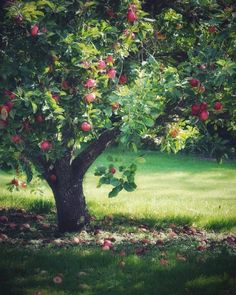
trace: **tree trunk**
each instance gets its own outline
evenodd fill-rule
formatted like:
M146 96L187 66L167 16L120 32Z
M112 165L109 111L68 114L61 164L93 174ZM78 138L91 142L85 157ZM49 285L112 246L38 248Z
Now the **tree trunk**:
M85 199L83 192L82 179L71 185L67 186L57 184L55 189L53 190L56 203L57 210L58 224L59 231L63 232L67 232L80 231L85 225L89 223L89 216ZM64 183L63 181L58 181Z
M68 152L63 159L58 160L55 164L54 169L49 172L47 177L49 185L52 189L54 196L57 209L58 227L60 232L67 232L80 231L85 225L89 223L89 216L87 207L85 199L83 192L83 175L78 175L73 169L70 163L70 155ZM49 176L53 174L56 176L56 179L51 180Z
M113 129L104 131L100 136L100 137L91 143L81 152L77 158L71 161L71 152L67 151L62 159L56 161L56 163L51 165L43 163L43 165L45 172L45 177L53 192L57 209L58 225L59 231L64 232L80 231L85 225L89 223L90 219L83 191L83 182L84 176L88 169L100 154L105 150L108 145L112 143L120 132L118 128L113 128ZM51 178L52 175L55 175L54 179Z

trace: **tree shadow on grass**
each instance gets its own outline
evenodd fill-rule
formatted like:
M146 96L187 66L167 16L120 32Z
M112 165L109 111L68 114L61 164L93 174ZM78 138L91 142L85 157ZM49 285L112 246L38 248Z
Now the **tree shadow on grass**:
M134 218L129 216L131 215L127 214L113 214L112 217L112 224L115 225L121 225L125 228L126 227L135 226L139 227L141 225L147 225L148 227L152 227L156 229L163 229L174 226L180 226L191 225L198 220L199 220L199 217L195 217L183 216L177 215L179 216L171 216L156 218L152 217Z
M117 295L121 294L142 295L156 294L167 295L201 294L210 295L235 294L235 268L236 258L222 253L214 257L210 256L208 258L203 254L199 254L195 256L190 256L186 262L182 262L174 260L175 253L170 249L167 254L168 260L168 265L164 266L160 264L160 252L153 252L152 255L140 257L133 255L122 258L111 252L105 252L89 247L85 248L73 247L66 249L46 249L38 251L22 250L18 250L15 248L5 248L1 246L2 250L0 254L1 284L0 290L3 295L32 294L38 289L43 294L55 294L59 295L66 294L108 294ZM53 283L53 277L59 273L63 273L63 282L59 286ZM121 268L118 266L121 259L125 262L125 267ZM87 274L78 278L77 274L82 271Z
M210 221L205 227L207 229L213 230L216 231L221 231L230 230L236 227L236 218L226 218L228 219L214 220Z

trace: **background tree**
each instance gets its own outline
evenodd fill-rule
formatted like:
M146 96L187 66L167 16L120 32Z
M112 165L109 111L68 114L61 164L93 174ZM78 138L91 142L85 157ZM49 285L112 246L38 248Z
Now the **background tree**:
M89 220L82 184L85 173L98 156L105 150L108 145L116 141L129 148L137 149L141 136L158 132L163 149L177 151L183 148L188 138L195 136L210 123L216 130L220 124L235 135L235 67L235 13L232 5L214 1L184 1L160 2L157 6L148 2L143 8L149 10L151 17L142 9L140 1L66 1L6 1L1 22L1 109L0 132L1 169L11 167L26 172L28 183L32 178L34 171L46 179L53 192L57 208L59 230L64 231L73 231L81 229ZM111 167L99 167L94 173L100 177L99 185L110 184L114 187L108 196L115 197L122 189L133 191L136 187L134 180L136 165L132 163L129 167L120 166L118 171L111 163ZM13 180L12 186L17 186L16 180Z

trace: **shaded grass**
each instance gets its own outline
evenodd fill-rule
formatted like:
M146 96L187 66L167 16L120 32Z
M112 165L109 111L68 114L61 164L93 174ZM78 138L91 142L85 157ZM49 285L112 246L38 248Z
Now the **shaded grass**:
M235 268L236 258L222 253L213 257L209 254L202 254L200 253L190 257L185 263L175 260L176 253L175 249L171 249L165 254L168 259L168 265L164 266L160 265L159 260L163 254L158 250L154 251L147 257L139 257L135 255L130 255L124 258L125 264L124 268L119 268L120 257L111 253L103 252L97 250L91 247L72 247L68 249L47 250L43 250L31 252L28 250L16 250L16 249L2 246L0 254L1 283L0 292L5 295L15 294L33 294L37 289L43 294L101 294L157 294L168 295L199 294L210 295L235 294ZM55 285L52 281L53 277L59 273L63 273L63 283L59 285ZM82 271L87 275L78 278L78 273ZM82 288L81 284L87 284L88 289Z

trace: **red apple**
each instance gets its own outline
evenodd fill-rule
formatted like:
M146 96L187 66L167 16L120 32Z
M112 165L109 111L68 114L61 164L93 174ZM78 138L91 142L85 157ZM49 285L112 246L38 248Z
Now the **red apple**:
M87 103L90 103L94 101L96 97L97 96L93 93L88 93L85 95L85 99Z
M107 72L107 74L108 78L112 79L116 77L116 70L112 68L113 69L109 69Z
M112 110L115 111L119 109L120 105L118 102L116 102L112 104Z
M32 26L31 27L31 36L33 36L33 37L38 35L39 29L38 25L36 24Z
M106 63L111 64L115 63L114 62L113 56L112 55L108 55L106 59Z
M27 184L24 182L22 182L21 185L22 188L27 188Z
M64 79L61 83L61 85L62 89L67 90L70 88L69 82L65 80Z
M206 102L202 102L200 105L200 112L203 111L205 111L207 109L208 105Z
M10 107L7 105L2 105L4 106L0 107L0 111L2 112L6 112L9 113L10 111Z
M85 82L84 86L87 88L91 88L96 87L96 81L93 79L89 79Z
M105 238L103 245L104 246L112 247L112 242L110 240L106 239Z
M6 101L5 107L6 105L9 109L9 112L13 107L14 105L12 101L8 101L7 103Z
M57 178L55 174L51 174L50 177L49 177L51 182L55 183L57 180Z
M4 90L6 91L4 92L6 96L8 96L11 100L15 98L16 94L15 94L12 92L8 90Z
M198 115L200 110L200 106L198 104L194 104L193 106L192 104L191 111L192 111L192 115L196 116L197 115Z
M0 222L5 222L3 223L8 222L8 217L6 216L0 216Z
M40 143L40 147L42 151L50 151L48 150L52 149L52 143L51 143L47 140L45 140Z
M216 26L209 26L208 28L208 32L213 33L215 33L217 30Z
M193 78L189 80L189 82L192 87L198 87L200 83L201 82L197 79Z
M116 16L114 12L111 8L108 8L106 11L106 15L107 13L108 17L113 18Z
M106 62L103 60L99 60L98 63L97 68L100 70L104 70L106 67Z
M91 127L90 123L86 122L83 122L80 127L82 131L87 132L91 131L92 127Z
M52 97L55 101L57 104L59 102L60 96L57 94L52 94Z
M11 137L11 141L15 144L19 144L22 140L21 136L17 135L15 135Z
M205 110L201 111L201 113L199 115L199 119L202 121L206 121L209 117L209 112Z
M217 112L218 111L222 109L222 107L223 107L221 102L217 101L216 103L215 101L214 108Z
M40 114L38 114L37 116L36 114L35 120L37 123L41 123L44 122L44 116Z
M127 76L124 74L122 74L119 79L119 84L123 85L124 84L127 82Z
M127 18L128 22L133 23L138 19L138 18L134 10L130 8L128 11L127 16Z
M172 138L176 138L177 137L179 133L179 129L175 128L171 130L170 133L170 134Z
M113 167L111 168L110 169L110 173L115 174L116 173L116 169L117 168Z
M14 178L11 182L11 184L17 187L19 186L19 182L18 179Z

